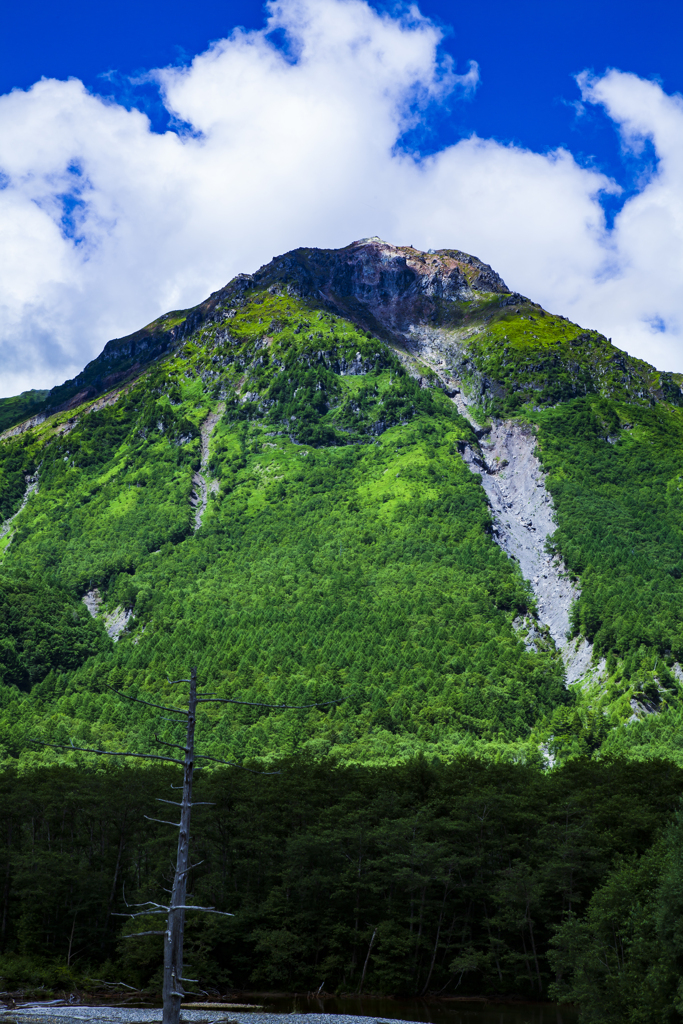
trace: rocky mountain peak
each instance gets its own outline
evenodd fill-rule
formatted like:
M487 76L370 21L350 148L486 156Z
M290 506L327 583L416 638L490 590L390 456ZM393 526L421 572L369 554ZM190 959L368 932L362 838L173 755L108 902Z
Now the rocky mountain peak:
M447 249L423 251L409 245L396 246L375 236L358 240L341 249L299 248L276 258L252 275L254 287L270 287L283 283L301 296L320 300L336 313L350 318L381 337L404 342L414 325L442 319L444 307L454 302L467 302L481 292L509 294L509 290L500 276L489 266L477 258L458 250Z
M682 377L662 373L614 348L604 336L546 312L522 296L512 292L490 265L458 249L421 250L411 245L395 245L373 235L338 249L301 247L276 257L252 274L239 273L228 284L191 309L170 312L127 337L112 340L78 376L51 391L0 403L0 429L10 428L30 414L37 421L54 412L71 409L141 375L151 363L180 351L187 340L211 325L226 324L238 309L266 292L296 296L307 304L342 317L368 333L462 381L475 396L496 399L489 412L526 401L548 403L596 391L644 400L682 402Z
M444 249L424 252L411 246L395 246L375 236L361 239L339 249L299 248L278 256L252 274L240 273L221 289L191 309L170 312L129 336L108 341L101 353L75 378L52 389L33 409L38 415L73 408L140 374L152 362L174 351L205 322L221 318L224 307L243 302L251 289L286 288L292 293L320 303L383 339L405 344L413 327L442 320L445 307L470 300L478 293L509 292L504 282L489 265L459 250ZM11 416L1 426L10 426Z

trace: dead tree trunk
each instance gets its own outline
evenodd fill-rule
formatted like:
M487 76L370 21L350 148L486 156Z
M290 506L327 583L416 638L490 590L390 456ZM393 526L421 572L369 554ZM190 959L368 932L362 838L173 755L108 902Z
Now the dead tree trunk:
M190 869L189 846L193 776L195 759L194 754L194 738L196 722L197 692L197 673L194 667L191 671L184 764L183 783L176 865L175 873L164 941L163 1006L163 1024L179 1024L181 1003L184 992L182 987L183 945L188 874Z
M191 868L189 851L193 777L197 759L234 767L243 766L195 752L195 735L197 708L199 704L215 703L243 705L277 710L319 708L341 703L337 701L316 702L306 705L274 705L262 702L250 702L197 693L197 669L192 667L190 678L168 682L189 684L188 709L173 707L148 701L114 690L119 695L135 703L176 714L185 715L187 720L185 745L169 743L156 737L160 745L178 748L183 751L183 758L127 751L112 751L69 745L44 743L49 747L90 753L103 756L124 757L158 760L183 767L182 801L160 801L180 807L180 822L162 821L179 829L175 873L169 906L149 901L133 905L144 909L114 915L135 919L164 914L167 919L166 931L150 930L129 933L125 938L133 938L151 934L164 936L163 1009L163 1024L180 1024L181 1001L184 995L183 981L197 981L183 977L183 949L185 913L189 910L226 916L234 915L214 908L187 904L187 880ZM255 774L272 774L257 770Z

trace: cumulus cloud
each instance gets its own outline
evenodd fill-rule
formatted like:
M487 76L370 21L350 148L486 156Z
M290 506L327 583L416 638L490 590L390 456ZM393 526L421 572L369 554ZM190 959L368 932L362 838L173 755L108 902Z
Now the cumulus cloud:
M622 346L668 369L683 369L679 304L683 234L681 211L683 115L680 98L667 96L658 85L616 71L579 81L583 103L600 104L621 131L624 146L635 150L648 138L658 154L658 166L607 231L599 196L618 187L595 170L582 168L566 150L540 154L472 136L423 159L401 147L402 136L440 105L471 93L479 81L475 62L461 75L439 54L440 32L413 7L401 16L380 15L361 0L275 0L263 31L236 31L185 67L152 72L177 130L154 134L145 115L93 96L77 81L42 80L27 91L16 90L0 99L0 395L57 383L78 371L112 337L124 335L168 310L195 304L239 271L251 271L277 254L300 245L339 246L371 234L425 248L460 247L490 262L512 287L588 326L598 327Z

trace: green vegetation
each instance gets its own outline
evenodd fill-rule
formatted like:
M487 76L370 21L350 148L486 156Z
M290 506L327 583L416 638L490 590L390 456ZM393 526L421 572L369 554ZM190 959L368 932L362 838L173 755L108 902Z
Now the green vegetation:
M583 1020L596 1024L621 1024L625 1021L649 1024L680 1020L683 1015L683 986L680 969L683 946L681 919L683 907L683 818L680 810L657 842L640 857L621 852L606 879L593 894L582 917L570 913L553 937L549 959L560 979L549 991L557 997L580 1004Z
M97 587L106 610L134 613L115 647L102 633L52 656L46 635L30 668L12 656L4 659L3 712L0 712L6 751L17 756L29 736L91 743L153 743L153 724L131 710L114 709L106 687L125 683L152 695L162 689L167 671L183 673L190 659L220 693L273 702L343 697L341 708L284 719L234 708L215 712L210 737L211 750L221 757L271 757L302 750L380 764L424 751L537 760L541 741L561 759L604 749L642 749L641 730L622 726L632 714L632 700L649 707L678 707L675 661L683 658L679 576L683 573L678 454L683 414L667 403L631 405L594 394L530 414L558 512L554 550L581 582L582 596L573 612L573 631L593 641L597 657L606 657L610 680L598 688L567 692L561 662L549 639L528 650L515 630L515 618L533 612L533 599L515 564L492 541L489 514L479 482L459 458L464 444L477 444L469 427L438 387L419 387L393 350L357 325L275 289L230 298L174 353L96 412L86 405L51 418L2 446L0 497L6 519L21 503L27 475L39 473L40 486L4 538L2 571L8 583L40 579L46 591L63 597L64 623L81 595ZM497 296L473 302L462 316L487 315L490 333L475 335L483 347L498 331L522 354L534 345L570 344L574 325L538 312L533 331L525 317L531 304L501 305ZM211 437L208 476L216 481L200 530L195 534L192 503L193 475L200 468L200 427L209 412L224 410ZM6 635L16 651L35 633L25 622L49 616L28 601L15 608ZM661 755L679 757L678 744L663 725ZM162 318L145 330L166 329L187 313ZM576 351L604 351L596 335Z
M11 684L28 692L34 684L43 680L51 670L66 671L76 668L87 659L108 648L109 642L101 623L94 621L80 602L76 602L62 590L47 586L38 580L19 576L12 579L0 578L0 686Z
M556 505L558 525L550 546L580 583L582 593L572 612L572 632L593 642L596 659L605 658L605 681L582 691L580 700L587 712L579 715L579 708L554 713L551 728L559 751L575 743L568 734L579 728L591 734L590 746L611 751L641 750L638 755L680 757L676 730L666 718L613 734L613 727L631 717L633 700L653 711L668 708L678 716L680 680L675 673L683 655L683 502L681 494L681 450L683 439L683 410L663 403L653 407L626 404L594 396L569 402L533 415L538 427L538 449L548 474L547 484Z
M40 412L49 393L47 390L29 390L17 396L0 399L0 432L25 419L35 415Z
M486 297L470 304L453 334L453 346L461 355L454 362L454 369L479 399L483 411L490 415L515 415L529 402L535 407L550 406L582 396L594 395L638 405L649 405L656 400L683 405L681 393L682 375L662 372L616 348L599 332L585 330L561 316L550 314L534 303L513 296L503 302L497 297Z
M42 453L40 493L29 501L6 554L6 570L48 578L74 596L98 586L109 609L119 606L135 610L128 636L72 672L52 670L29 695L5 689L2 722L8 750L19 752L27 736L125 745L155 743L153 718L119 706L102 684L161 692L167 672L182 672L190 659L218 691L248 700L293 701L343 696L341 709L282 718L248 709L219 710L211 720L210 747L219 757L275 756L304 747L353 759L385 761L434 745L441 753L478 749L490 756L538 756L533 723L571 698L562 683L562 665L549 642L541 652L527 651L511 624L529 605L528 586L490 537L490 518L480 485L458 456L458 445L471 431L440 393L420 390L385 346L354 333L344 348L336 322L334 348L324 350L330 365L366 358L366 373L348 377L311 363L311 339L272 342L271 358L284 363L279 373L260 363L245 375L243 361L253 362L253 312L225 372L243 377L243 392L260 395L267 411L259 418L241 419L245 409L256 418L257 398L228 405L212 441L211 470L221 481L197 535L192 533L191 480L199 461L197 425L207 413L201 374L217 353L209 346L168 364L114 405L81 420L68 435L50 440ZM313 406L311 374L319 373L337 404ZM288 431L337 443L316 448L291 439Z
M7 520L18 510L26 489L26 476L35 472L36 466L36 454L39 449L32 432L24 434L4 442L0 450L2 453L0 465L0 516L3 520Z
M664 404L651 408L619 405L611 401L578 401L567 403L541 417L540 448L549 477L547 482L557 506L559 526L553 545L571 573L582 581L582 598L575 611L574 634L582 634L595 644L597 654L624 656L641 645L680 661L683 657L683 470L680 459L683 442L683 412Z
M154 938L124 944L114 917L125 878L129 895L147 899L164 880L168 841L140 820L171 777L165 772L92 767L86 755L55 750L45 743L157 752L180 739L176 726L111 691L173 701L169 679L193 666L217 695L270 704L339 701L338 705L280 715L265 707L206 705L197 728L204 752L232 762L285 767L281 777L209 775L203 785L217 807L198 820L196 895L238 915L191 931L192 956L205 985L221 985L355 988L374 932L366 989L389 992L448 991L556 995L577 1000L587 1022L678 1020L683 1012L678 985L681 822L674 820L683 769L683 497L681 380L615 350L605 339L514 295L483 292L464 302L434 301L429 320L439 328L445 371L461 380L483 415L520 415L535 431L558 521L548 547L582 588L570 618L573 637L590 640L601 678L567 690L561 659L545 627L528 643L519 623L536 615L532 589L494 541L484 490L461 456L478 438L445 394L435 371L361 326L270 277L266 288L240 278L196 309L171 313L124 340L48 397L36 392L0 403L0 425L30 414L38 402L73 405L0 445L0 731L6 866L0 975L63 985L88 972L154 985L160 961ZM69 937L79 949L72 974L63 967ZM112 639L105 629L116 612L122 631ZM137 340L146 342L147 369L138 363ZM471 285L481 267L463 269Z
M197 784L196 797L214 805L195 808L191 901L234 913L231 919L187 914L186 956L203 990L235 988L298 990L356 991L373 933L364 991L414 995L422 993L512 995L546 999L557 972L548 950L563 958L563 985L573 984L571 970L600 973L602 960L614 961L607 936L613 905L596 921L596 909L616 880L610 869L616 855L644 880L633 892L642 895L659 838L677 805L683 780L680 770L658 761L646 764L574 762L550 774L524 765L488 765L465 759L449 766L418 760L393 768L336 767L306 760L282 761L280 775L262 776L220 769ZM173 769L134 770L100 762L96 769L57 766L1 776L0 865L3 931L0 970L5 988L24 983L66 988L92 977L158 989L162 946L157 935L123 940L122 935L158 928L159 918L118 918L128 903L156 899L168 885L169 857L175 837L167 826L144 819L159 817L157 798L173 798L169 785L178 781ZM664 976L663 997L671 994L673 961L644 960L655 947L646 928L648 946L626 953L631 980L622 986L627 998L639 969ZM671 896L663 934L674 936L670 953L675 957L680 882L665 875L661 901ZM570 955L573 922L588 907L586 947ZM664 1020L655 1016L617 1016L620 1002L607 1020ZM669 849L680 850L680 837L665 833Z

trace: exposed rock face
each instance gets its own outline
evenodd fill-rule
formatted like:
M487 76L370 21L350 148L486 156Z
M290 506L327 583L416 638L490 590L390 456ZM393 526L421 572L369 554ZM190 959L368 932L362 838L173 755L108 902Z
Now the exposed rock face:
M4 440L20 434L41 424L46 418L46 414L42 413L36 415L16 426L8 429L1 434L0 435L0 440Z
M456 392L453 399L459 410L472 423L480 437L478 450L467 447L462 455L472 471L479 474L488 498L494 520L494 537L504 551L518 562L522 574L530 583L537 602L539 621L547 626L564 659L567 684L575 683L585 676L591 666L592 648L585 640L568 641L570 604L580 596L580 591L565 575L562 565L545 552L545 541L556 528L552 499L545 486L545 478L539 461L534 453L535 439L532 433L515 421L497 421L483 431L472 418L461 394Z
M126 628L133 614L132 609L125 609L119 605L111 612L104 615L104 625L108 635L115 642L119 639L120 635ZM82 597L82 601L93 618L98 618L103 600L98 587L89 591Z
M7 430L0 434L0 441L19 435L43 423L47 417L47 413L41 413ZM126 387L116 391L110 391L82 410L82 415L99 410L116 402L126 390ZM76 426L79 421L79 417L73 417L55 428L57 434L66 434ZM70 402L69 406L80 403L80 397L78 402Z
M193 485L194 489L190 499L191 503L195 509L195 531L201 526L203 516L207 506L209 494L218 490L218 481L215 480L208 484L206 475L210 456L210 436L225 410L225 403L221 402L214 413L210 413L203 422L201 428L201 434L202 450L200 471L193 473Z
M585 638L579 638L569 642L563 651L563 659L565 663L566 679L568 686L585 678L591 670L592 663L593 647ZM598 676L602 671L604 664L597 669Z
M544 476L539 462L534 453L535 437L514 421L498 421L480 443L487 467L481 477L495 520L496 538L501 547L518 562L523 575L530 581L537 600L540 620L548 625L557 646L565 646L569 623L569 609L580 593L562 573L562 567L545 552L545 541L556 529L552 500L545 487Z
M301 248L276 258L253 274L240 274L198 306L188 310L172 312L128 336L107 342L99 356L88 364L78 376L51 390L41 407L47 413L73 408L140 374L151 363L176 349L205 322L227 322L235 312L225 306L240 304L246 292L254 288L287 287L300 296L318 299L340 314L347 316L382 338L409 345L412 327L437 319L445 303L467 300L475 291L508 293L504 282L486 263L458 250L442 250L427 254L408 246L394 246L377 238L368 238L336 250Z
M125 609L121 606L117 606L112 612L104 616L104 624L109 637L115 642L119 639L120 635L126 628L133 614L132 609Z
M93 588L82 597L82 601L93 618L97 616L100 607L102 603L102 598L98 588Z
M298 249L275 259L247 280L242 279L242 286L262 287L284 282L300 296L311 296L323 301L341 315L350 317L377 335L404 344L410 344L411 334L417 325L434 321L442 315L444 303L468 301L476 291L509 294L507 286L489 265L459 250L441 250L425 253L408 246L395 246L374 237L361 240L339 250Z
M300 248L275 258L253 274L240 274L193 309L170 312L127 337L111 340L77 377L53 389L33 405L35 422L55 412L71 409L139 376L152 362L175 351L205 323L227 325L251 289L285 290L322 304L379 337L435 363L442 359L450 372L467 383L468 389L483 396L487 391L498 399L506 396L505 388L471 357L466 341L482 329L469 319L471 300L498 296L498 307L514 307L511 311L532 320L531 311L543 317L546 313L520 294L511 293L502 279L488 264L455 248L424 252L409 246L395 246L375 237L358 240L341 249ZM617 369L622 384L639 397L649 393L654 399L683 403L683 385L678 375L665 374L632 359L603 339L602 362L587 369L569 356L543 351L534 358L546 362L549 372L562 365L576 382L576 394L600 387L605 373ZM596 339L581 330L569 344L590 349ZM14 427L13 421L5 416L4 422Z

